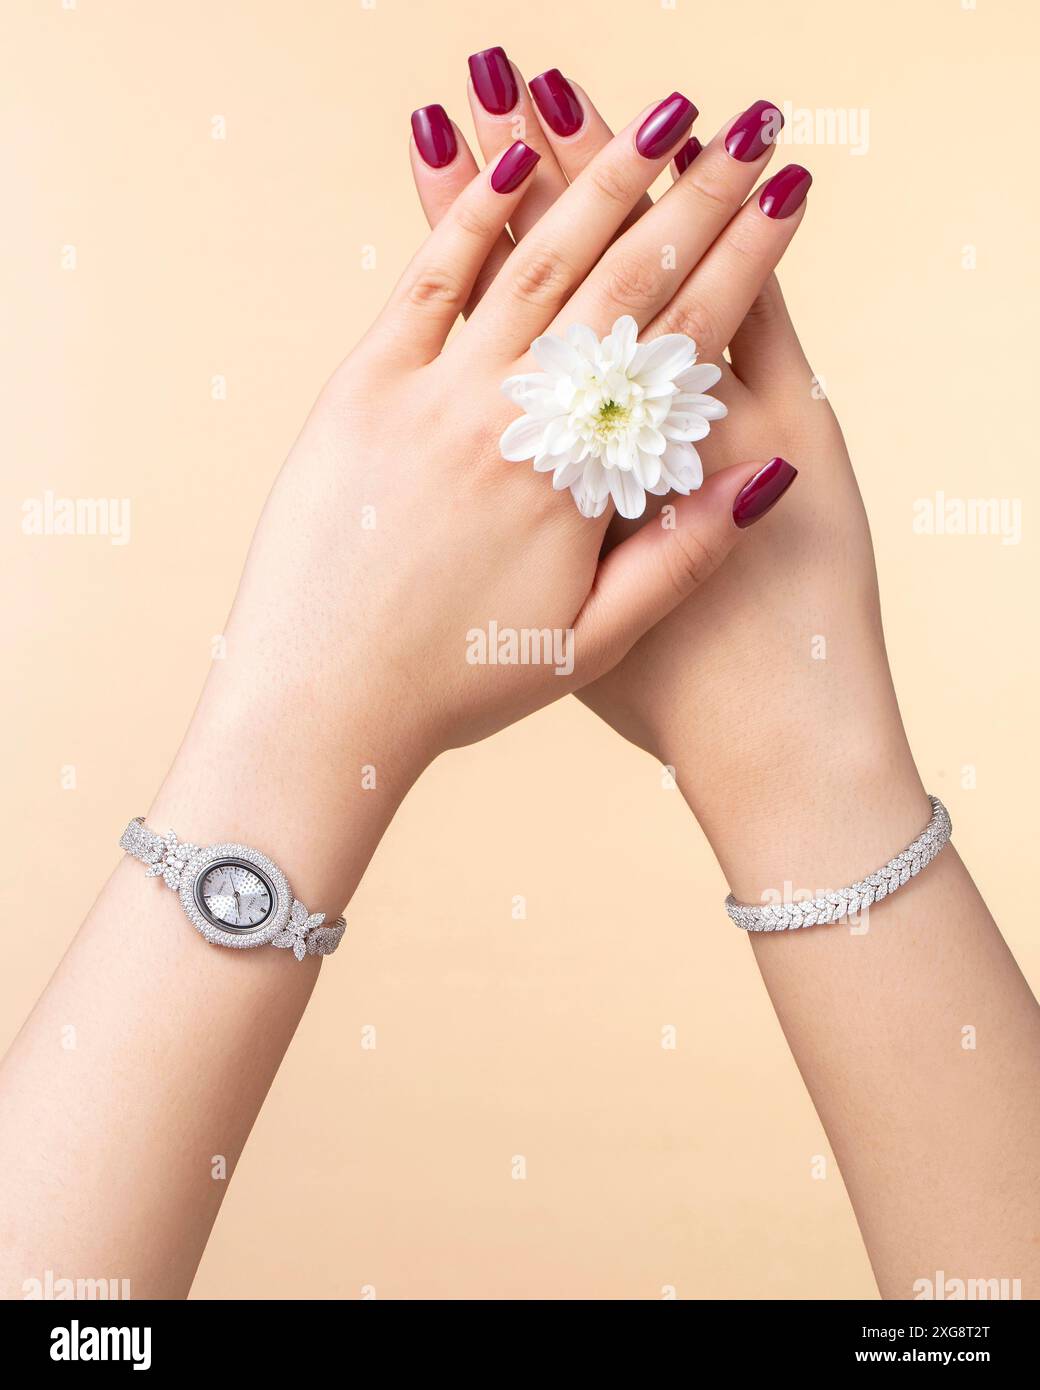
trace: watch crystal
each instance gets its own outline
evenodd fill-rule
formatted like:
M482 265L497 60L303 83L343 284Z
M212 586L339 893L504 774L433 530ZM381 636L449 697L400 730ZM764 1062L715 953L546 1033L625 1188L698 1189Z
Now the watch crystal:
M228 861L219 861L208 867L197 886L196 894L199 905L210 919L232 930L250 929L260 926L270 916L273 905L273 897L270 885L248 865Z

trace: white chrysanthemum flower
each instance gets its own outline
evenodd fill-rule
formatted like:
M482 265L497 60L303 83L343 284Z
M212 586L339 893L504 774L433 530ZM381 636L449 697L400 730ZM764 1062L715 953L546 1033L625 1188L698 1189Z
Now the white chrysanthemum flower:
M501 390L526 412L507 427L500 440L501 456L510 461L533 459L535 471L552 471L554 489L569 488L583 516L600 517L610 496L622 517L638 518L645 510L646 491L661 496L672 490L686 495L701 485L704 473L694 442L708 435L711 421L725 417L726 406L705 393L720 380L722 370L713 364L697 364L696 342L684 334L668 334L639 345L635 320L624 315L601 342L587 326L573 325L563 339L549 334L536 339L531 348L543 371L507 378Z

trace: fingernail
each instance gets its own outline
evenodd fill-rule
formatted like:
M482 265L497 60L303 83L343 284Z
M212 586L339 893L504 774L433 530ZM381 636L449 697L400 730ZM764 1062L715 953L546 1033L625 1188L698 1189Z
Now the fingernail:
M571 136L579 130L584 120L584 111L571 85L558 69L553 68L532 79L528 85L539 111L553 132L562 137Z
M703 146L697 137L691 136L675 156L675 163L678 174L681 175L700 154L703 150Z
M797 470L782 458L776 456L746 483L734 501L732 511L733 519L738 528L747 528L764 515L775 505L797 477Z
M457 142L454 129L443 107L439 103L418 109L411 114L411 126L417 148L424 162L432 168L441 168L447 166L455 159L457 152Z
M531 172L540 158L540 154L522 141L515 141L500 159L491 176L491 186L499 194L508 194L515 190Z
M500 115L506 114L516 106L518 99L518 88L511 65L503 48L496 46L471 55L468 60L469 69L477 97L484 109L491 114Z
M775 105L765 100L759 100L750 107L735 121L726 138L725 146L729 155L742 162L751 162L760 157L775 140L784 124L784 117Z
M770 179L763 188L759 200L762 211L772 219L781 219L788 217L803 203L813 181L811 173L800 165L792 164L787 166Z
M699 113L694 104L677 91L659 104L644 121L636 136L636 149L644 157L650 160L660 158L687 131Z

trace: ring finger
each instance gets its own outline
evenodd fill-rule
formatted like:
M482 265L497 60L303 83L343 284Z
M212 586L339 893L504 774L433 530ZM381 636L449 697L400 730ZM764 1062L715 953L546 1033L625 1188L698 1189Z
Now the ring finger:
M521 239L567 187L567 180L557 162L537 116L526 85L520 73L501 47L493 47L474 54L468 60L470 73L469 97L477 138L486 162L491 162L516 140L521 140L538 151L542 158L523 201L517 209L510 224L515 240Z

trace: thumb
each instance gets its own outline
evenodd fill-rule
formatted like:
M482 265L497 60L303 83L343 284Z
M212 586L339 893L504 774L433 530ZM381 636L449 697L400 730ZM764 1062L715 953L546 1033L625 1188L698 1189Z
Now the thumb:
M779 457L763 465L737 464L712 475L696 493L670 499L660 514L607 554L599 564L593 586L575 622L575 638L579 659L577 675L583 685L615 665L643 634L692 593L722 563L744 530L767 513L794 482L798 470Z

